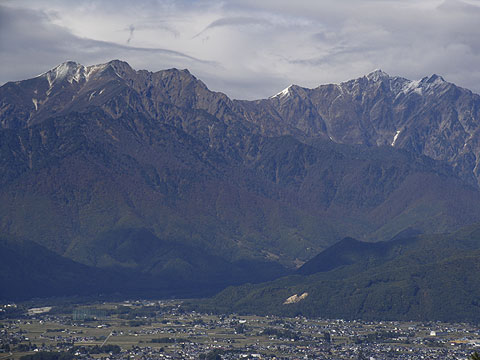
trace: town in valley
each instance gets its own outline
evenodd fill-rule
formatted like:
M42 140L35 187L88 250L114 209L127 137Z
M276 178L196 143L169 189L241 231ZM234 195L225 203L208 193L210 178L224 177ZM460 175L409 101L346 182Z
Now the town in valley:
M307 318L300 316L289 318L274 316L258 316L233 314L225 315L201 313L190 309L181 301L136 300L117 302L103 302L84 304L67 304L35 307L30 303L6 303L1 305L0 318L0 359L169 359L402 359L469 359L480 345L480 329L477 324L432 322L372 321Z

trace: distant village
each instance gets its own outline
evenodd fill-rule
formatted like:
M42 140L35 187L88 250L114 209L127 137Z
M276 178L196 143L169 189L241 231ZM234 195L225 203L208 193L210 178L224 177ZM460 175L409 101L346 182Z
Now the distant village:
M133 301L117 303L106 303L83 306L68 306L56 310L56 306L24 307L13 303L0 305L0 359L45 359L47 352L51 355L61 354L63 359L220 359L467 359L476 350L480 350L480 331L477 325L463 323L459 324L382 321L378 322L331 319L285 318L274 316L250 316L202 314L184 309L180 301Z

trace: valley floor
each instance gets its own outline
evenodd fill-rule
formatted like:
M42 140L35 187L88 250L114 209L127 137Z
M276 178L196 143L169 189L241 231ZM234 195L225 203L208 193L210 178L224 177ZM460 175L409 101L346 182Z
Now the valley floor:
M301 317L291 318L201 314L184 310L180 301L129 301L83 305L46 306L31 308L32 304L4 304L0 309L0 359L55 359L62 354L62 359L213 359L237 359L241 358L286 359L467 359L480 344L480 330L478 326L464 323L451 324L436 322L425 323L413 322L376 322L312 319Z

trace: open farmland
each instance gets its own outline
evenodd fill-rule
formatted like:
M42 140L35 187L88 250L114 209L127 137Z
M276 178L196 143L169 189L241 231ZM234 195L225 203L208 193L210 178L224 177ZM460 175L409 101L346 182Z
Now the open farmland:
M214 359L262 358L267 359L353 359L385 358L394 359L445 359L449 358L466 359L480 343L480 334L478 326L470 324L425 323L405 322L373 322L299 318L293 318L206 314L186 310L180 301L135 301L133 302L105 303L30 308L25 304L5 304L2 309L0 359L42 359L46 353L64 358L155 359Z

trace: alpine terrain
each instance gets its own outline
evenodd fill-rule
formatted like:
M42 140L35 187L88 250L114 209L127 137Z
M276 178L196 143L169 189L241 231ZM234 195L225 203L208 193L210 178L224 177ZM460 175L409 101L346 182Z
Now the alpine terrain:
M69 61L32 79L7 83L0 87L0 299L23 299L39 296L110 294L125 296L208 296L232 285L267 282L228 289L203 306L218 307L217 299L225 309L248 311L253 303L273 305L257 308L261 311L283 311L286 296L296 288L309 294L287 311L315 314L321 306L323 315L362 316L441 317L443 313L423 311L429 299L452 290L451 305L462 297L478 311L478 253L480 241L475 225L480 222L480 96L433 75L416 81L392 77L379 70L355 80L308 89L293 85L271 98L252 101L233 100L210 89L186 70L136 71L123 61L115 60L102 65L85 66ZM442 283L449 276L465 279L451 288ZM344 300L331 309L325 304L326 298ZM369 304L370 300L388 305L383 310ZM403 298L398 306L381 298ZM412 282L417 274L423 281ZM284 289L277 294L271 287Z

